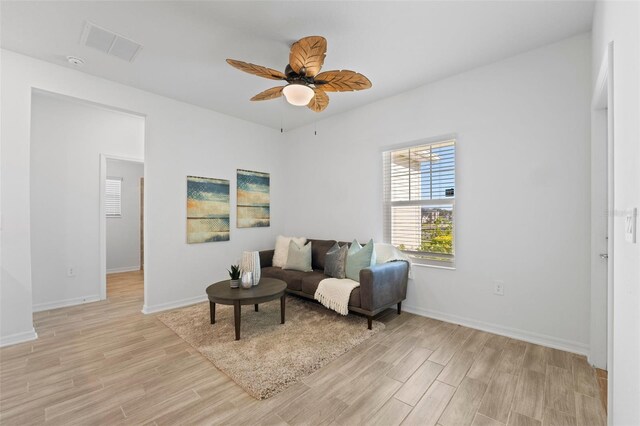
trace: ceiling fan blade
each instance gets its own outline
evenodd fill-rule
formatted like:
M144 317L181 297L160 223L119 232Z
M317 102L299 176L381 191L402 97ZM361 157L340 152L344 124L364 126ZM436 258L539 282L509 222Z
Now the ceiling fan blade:
M262 77L274 80L286 80L286 76L282 72L269 68L262 66L231 59L225 60L232 66L242 71Z
M327 71L316 75L314 84L318 87L327 92L332 92L353 91L362 90L370 88L372 84L368 78L363 75L353 71L347 70L335 70L333 71Z
M274 87L266 90L256 95L249 100L253 101L258 101L269 100L277 98L282 96L283 92L284 86L277 86L279 87Z
M328 106L329 102L329 98L327 94L322 90L318 88L314 88L314 92L315 94L307 106L310 109L316 112L320 112L324 110Z
M311 36L300 39L291 46L289 64L294 71L298 74L304 75L308 77L313 77L319 73L325 59L327 47L327 42L325 38L320 36Z

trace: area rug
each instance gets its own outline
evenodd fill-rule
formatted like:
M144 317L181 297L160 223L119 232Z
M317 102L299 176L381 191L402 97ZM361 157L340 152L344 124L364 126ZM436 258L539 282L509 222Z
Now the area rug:
M208 302L160 314L158 318L179 336L191 345L256 399L269 398L302 379L385 328L383 323L374 320L372 330L368 330L365 318L354 315L342 316L316 303L289 296L287 300L285 324L280 324L280 301L276 300L259 305L260 312L254 312L254 305L242 306L241 329L241 340L236 342L232 306L216 305L216 324L210 324L209 307Z

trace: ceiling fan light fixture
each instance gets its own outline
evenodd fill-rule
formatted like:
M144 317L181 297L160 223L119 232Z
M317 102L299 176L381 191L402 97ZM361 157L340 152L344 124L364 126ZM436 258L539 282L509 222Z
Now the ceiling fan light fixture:
M226 59L227 63L238 70L272 80L287 81L287 86L275 86L263 91L252 97L249 101L262 101L276 99L284 96L288 103L295 106L305 106L315 112L320 112L326 109L329 103L329 97L326 92L346 92L364 90L372 86L371 82L363 75L351 70L335 70L320 72L323 65L327 49L327 43L325 38L320 36L308 36L301 39L292 44L289 56L289 64L286 65L284 73L274 69L233 59Z
M310 87L306 85L296 83L292 83L284 87L283 92L287 102L295 106L307 106L311 100L314 96L314 90Z

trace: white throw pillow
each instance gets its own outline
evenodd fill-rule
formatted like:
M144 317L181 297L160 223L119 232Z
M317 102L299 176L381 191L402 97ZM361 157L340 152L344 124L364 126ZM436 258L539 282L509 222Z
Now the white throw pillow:
M303 237L290 237L278 236L276 240L275 249L272 264L275 267L279 267L281 268L285 266L287 261L289 246L290 241L294 241L297 245L301 247L305 245L307 241L307 239Z

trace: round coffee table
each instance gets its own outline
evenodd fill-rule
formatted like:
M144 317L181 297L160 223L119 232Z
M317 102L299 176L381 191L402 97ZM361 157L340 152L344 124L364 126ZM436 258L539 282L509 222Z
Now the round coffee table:
M221 281L208 286L206 290L210 305L210 314L211 324L215 324L215 304L234 305L235 339L240 341L241 305L255 305L255 312L259 310L258 305L262 303L280 298L281 302L281 324L285 324L285 290L287 286L285 282L281 280L272 278L262 278L257 286L254 286L249 289L237 288L230 288L230 284L229 280Z

